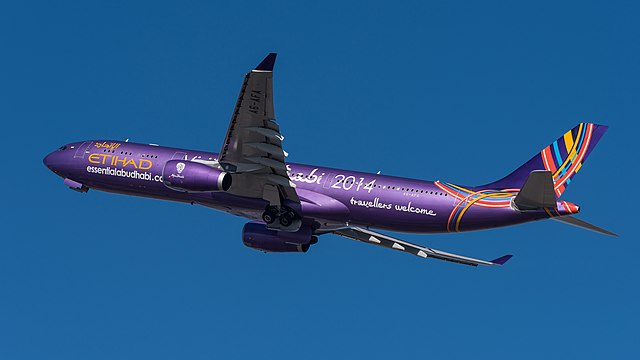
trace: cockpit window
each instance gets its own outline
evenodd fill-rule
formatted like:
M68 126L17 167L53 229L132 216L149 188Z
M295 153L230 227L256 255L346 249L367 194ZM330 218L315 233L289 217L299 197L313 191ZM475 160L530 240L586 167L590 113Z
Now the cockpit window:
M67 149L67 146L65 145L63 146L62 146L57 150L61 151Z

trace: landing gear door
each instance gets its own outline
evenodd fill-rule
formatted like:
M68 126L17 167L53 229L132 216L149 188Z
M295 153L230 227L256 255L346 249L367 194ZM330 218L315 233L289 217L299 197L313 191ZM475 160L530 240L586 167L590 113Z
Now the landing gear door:
M84 141L76 150L76 154L75 152L74 158L80 158L80 159L84 158L86 154L90 153L89 149L91 148L90 147L93 143L93 141Z

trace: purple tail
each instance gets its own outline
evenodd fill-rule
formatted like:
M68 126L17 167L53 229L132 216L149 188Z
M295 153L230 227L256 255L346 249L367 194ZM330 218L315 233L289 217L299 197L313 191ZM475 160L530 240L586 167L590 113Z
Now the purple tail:
M483 188L500 189L520 189L527 179L530 173L535 170L544 170L551 171L553 179L556 196L560 197L575 175L581 168L585 160L596 145L608 127L591 123L580 123L561 137L545 148L526 163L505 177L495 182L482 186Z

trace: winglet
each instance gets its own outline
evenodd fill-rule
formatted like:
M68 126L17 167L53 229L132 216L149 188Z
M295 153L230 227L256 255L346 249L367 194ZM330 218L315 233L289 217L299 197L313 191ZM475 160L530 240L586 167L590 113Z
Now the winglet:
M492 260L491 263L498 265L502 265L512 258L513 255L506 255L499 258Z
M262 71L273 71L274 66L277 54L275 53L269 53L255 69L255 70Z

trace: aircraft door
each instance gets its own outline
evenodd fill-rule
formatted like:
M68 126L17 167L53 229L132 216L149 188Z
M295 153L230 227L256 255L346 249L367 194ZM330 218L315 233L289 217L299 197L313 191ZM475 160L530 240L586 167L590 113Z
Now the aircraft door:
M329 189L334 178L334 175L336 174L330 173L325 177L325 180L323 186L324 189Z
M171 160L187 160L187 154L184 152L177 152L172 156Z
M79 158L81 159L85 157L85 154L87 154L91 151L88 150L93 143L93 141L84 141L76 150L76 154L75 152L74 158Z

